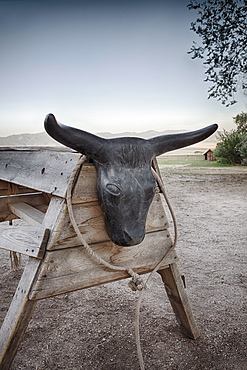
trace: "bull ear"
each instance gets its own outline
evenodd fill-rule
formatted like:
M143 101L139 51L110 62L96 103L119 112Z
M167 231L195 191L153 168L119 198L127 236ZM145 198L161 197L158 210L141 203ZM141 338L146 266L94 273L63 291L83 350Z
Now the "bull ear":
M52 114L48 114L45 119L44 125L47 132L51 137L60 143L77 151L93 159L97 160L103 155L102 150L106 139L104 139L92 134L85 131L68 126L62 124L57 122L55 116Z
M185 147L194 144L203 140L207 138L211 135L217 130L218 126L217 124L213 124L199 130L186 133L166 135L155 137L148 140L151 144L154 156L157 156L167 152Z

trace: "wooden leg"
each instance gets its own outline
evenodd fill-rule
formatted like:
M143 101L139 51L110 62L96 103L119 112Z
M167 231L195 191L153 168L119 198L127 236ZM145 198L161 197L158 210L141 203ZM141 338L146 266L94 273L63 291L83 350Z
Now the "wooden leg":
M177 319L182 329L189 338L195 339L199 337L199 333L192 311L181 276L178 268L176 263L169 265L169 267L157 272L161 275L168 296L173 309Z
M39 266L41 262L41 260L30 257L23 273L8 311L4 320L0 333L0 369L5 370L9 369L17 351L19 345L34 311L37 301L32 301L28 299L29 290L36 275Z

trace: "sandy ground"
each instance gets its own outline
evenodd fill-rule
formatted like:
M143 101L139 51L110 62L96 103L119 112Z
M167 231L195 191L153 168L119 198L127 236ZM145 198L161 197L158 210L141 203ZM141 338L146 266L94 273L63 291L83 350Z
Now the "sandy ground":
M177 218L179 233L179 238L177 250L180 257L179 268L186 278L187 291L201 336L196 341L188 339L181 331L177 323L159 276L154 277L150 290L145 294L141 310L141 340L146 369L195 370L227 370L231 369L242 370L247 368L246 347L246 288L247 284L246 269L247 223L247 168L194 168L175 166L162 166L162 172L168 194ZM45 370L68 369L136 370L139 368L136 350L133 322L137 293L130 291L126 280L44 300L39 302L13 363L11 369ZM3 320L22 271L14 272L9 269L8 252L0 250L1 261L0 290L1 297L0 310L0 320Z

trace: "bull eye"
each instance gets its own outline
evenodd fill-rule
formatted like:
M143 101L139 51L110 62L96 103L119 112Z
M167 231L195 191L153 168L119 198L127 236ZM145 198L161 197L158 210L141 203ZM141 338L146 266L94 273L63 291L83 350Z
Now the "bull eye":
M121 194L121 190L116 184L108 183L106 186L107 191L111 194L115 196L119 196Z

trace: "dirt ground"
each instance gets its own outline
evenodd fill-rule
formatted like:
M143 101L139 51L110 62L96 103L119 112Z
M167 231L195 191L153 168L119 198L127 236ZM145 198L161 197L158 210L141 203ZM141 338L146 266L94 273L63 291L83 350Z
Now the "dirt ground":
M141 310L141 341L146 369L195 370L205 369L210 370L247 369L246 346L246 288L247 284L246 269L247 223L247 168L191 168L184 166L162 166L162 172L168 194L177 218L179 234L177 250L180 258L179 269L186 277L187 291L201 336L195 341L187 338L181 331L172 310L160 278L158 274L153 278L151 287L145 294ZM131 291L127 285L127 280L122 281L51 298L39 302L12 365L11 369L46 370L66 369L101 370L139 370L134 331L134 312L138 294ZM8 252L1 250L0 255L0 292L1 296L0 309L0 320L3 321L22 271L12 272L9 267Z

